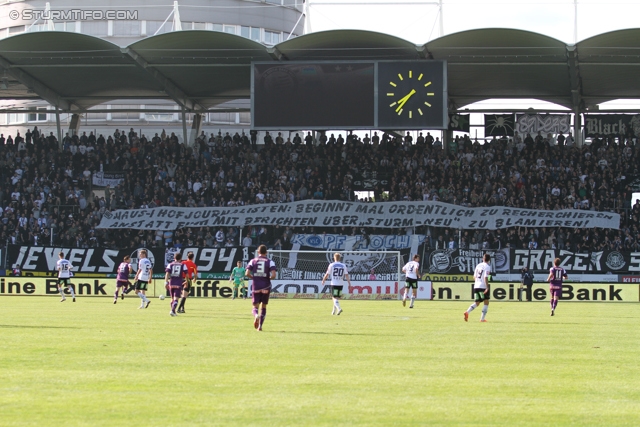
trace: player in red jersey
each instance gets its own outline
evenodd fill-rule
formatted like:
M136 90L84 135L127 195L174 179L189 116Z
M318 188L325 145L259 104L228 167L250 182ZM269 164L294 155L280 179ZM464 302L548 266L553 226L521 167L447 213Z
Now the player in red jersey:
M177 312L180 313L185 313L184 306L186 300L189 295L194 282L197 278L197 265L193 262L194 258L194 252L188 252L187 256L187 260L182 262L187 268L184 283L184 287L182 292L182 296Z

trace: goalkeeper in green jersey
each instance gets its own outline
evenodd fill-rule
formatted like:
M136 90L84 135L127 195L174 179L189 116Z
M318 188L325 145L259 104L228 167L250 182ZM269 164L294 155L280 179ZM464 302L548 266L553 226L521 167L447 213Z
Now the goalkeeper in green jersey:
M247 296L246 291L246 287L244 279L246 270L242 265L242 261L237 261L237 266L233 269L229 280L233 282L233 295L232 300L239 296L237 291L240 290L240 296L245 300Z

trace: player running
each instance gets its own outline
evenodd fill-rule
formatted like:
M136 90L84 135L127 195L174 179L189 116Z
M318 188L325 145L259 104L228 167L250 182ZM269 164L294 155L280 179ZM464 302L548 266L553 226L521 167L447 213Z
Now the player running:
M137 295L142 299L140 309L147 308L150 304L151 301L146 297L146 292L148 288L149 281L151 280L153 266L151 262L147 257L147 250L141 249L139 253L138 270L134 279L134 284Z
M553 316L558 303L558 299L562 293L563 279L568 279L568 275L565 269L560 266L561 261L559 257L554 260L554 266L550 268L549 276L546 280L550 282L551 306L551 316Z
M167 288L172 299L170 315L173 317L177 316L176 310L178 306L178 300L184 290L184 278L188 271L187 265L182 262L182 256L180 252L176 252L174 255L174 261L168 264L165 270L165 285Z
M240 296L244 299L246 299L246 287L244 279L246 270L242 265L242 261L238 260L237 263L237 267L234 267L229 278L230 282L233 282L233 294L232 299L234 299L238 296L238 290L240 290Z
M413 309L416 296L417 298L418 281L420 265L419 262L420 258L417 254L413 256L412 262L410 261L402 268L402 272L406 274L405 288L402 303L403 301L403 306L406 306L406 300L410 288L412 291L410 306L409 308Z
M186 300L189 295L194 282L197 278L197 265L193 262L194 256L194 252L188 252L187 256L187 260L182 262L187 268L187 271L185 276L184 285L182 292L182 297L176 313L185 313L184 307Z
M464 313L464 320L468 321L469 313L479 306L481 302L485 302L482 309L481 322L486 322L485 318L488 310L490 295L490 287L488 282L491 274L491 268L489 264L491 258L489 253L485 253L483 257L483 261L476 266L474 273L475 280L473 293L474 295L475 301Z
M246 269L246 277L253 279L252 284L252 298L253 308L252 312L254 316L254 328L259 331L262 331L262 326L265 320L271 288L271 280L276 278L276 266L274 262L267 257L267 247L261 244L258 249L258 256L249 262ZM257 314L260 307L260 315Z
M350 287L351 285L350 279L346 265L341 262L342 257L340 253L333 253L334 262L329 264L328 268L322 280L322 286L330 276L331 280L331 291L333 302L332 316L333 314L340 315L343 311L340 306L339 299L341 297L343 288L343 280L345 277Z
M117 273L116 289L114 295L114 300L113 304L117 303L118 296L121 290L121 298L124 299L125 292L128 287L131 286L129 279L132 269L132 268L130 263L131 259L128 255L123 258L123 262L118 266Z
M59 252L59 259L56 264L56 270L58 273L58 277L57 286L62 298L61 298L60 302L67 301L64 293L67 289L71 292L72 300L74 303L76 300L74 289L70 283L70 279L73 275L72 271L73 267L71 263L64 258L64 252Z

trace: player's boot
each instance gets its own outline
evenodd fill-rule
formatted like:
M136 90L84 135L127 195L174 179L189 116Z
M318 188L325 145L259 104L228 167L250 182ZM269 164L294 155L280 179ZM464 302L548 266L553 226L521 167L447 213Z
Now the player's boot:
M170 316L175 317L178 315L173 311L170 311Z
M146 305L144 307L145 309L149 307L147 306L149 306L151 301L149 300L147 300Z
M64 297L59 301L62 302L66 301L66 297L65 299Z
M74 297L73 296L72 302L76 302L76 298Z
M342 308L338 309L337 314L338 315L339 315L344 311L341 309Z
M465 311L464 314L464 321L467 322L468 320L469 313Z
M550 316L554 316L554 309L552 309L551 312Z
M260 320L259 316L256 315L254 321L254 328L257 329L259 328L260 324Z
M124 290L123 293L121 295L121 299L124 300Z
M117 298L118 297L114 298L113 304L116 304L117 302Z
M488 321L486 319L482 319L481 321L480 319L480 322L484 322L483 323Z

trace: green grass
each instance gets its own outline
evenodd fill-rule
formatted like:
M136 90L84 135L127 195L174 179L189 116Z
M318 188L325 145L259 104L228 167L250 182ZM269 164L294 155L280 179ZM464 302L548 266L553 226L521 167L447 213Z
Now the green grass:
M555 317L549 317L548 303L491 303L487 323L479 323L479 309L472 313L468 324L461 319L466 302L418 302L412 311L395 301L343 301L344 314L331 317L331 302L314 300L272 300L263 333L253 330L249 301L189 299L186 314L171 319L167 301L154 300L148 310L136 310L139 299L130 297L114 306L109 298L78 298L78 302L59 303L56 297L3 297L0 324L0 426L66 426L177 425L264 426L407 425L506 426L636 426L640 424L640 304L560 303Z

